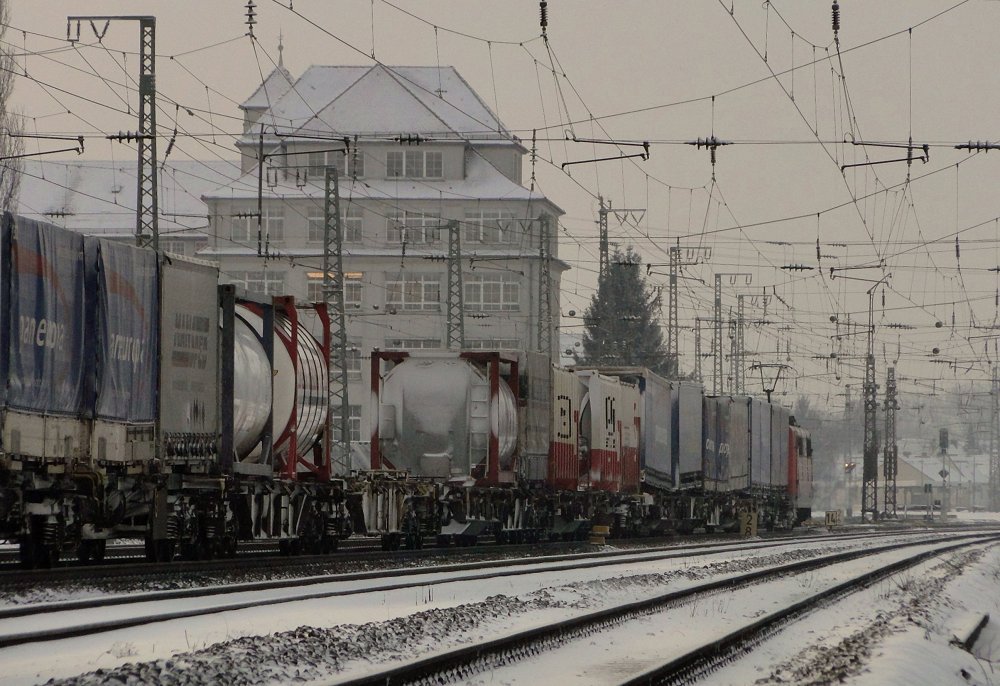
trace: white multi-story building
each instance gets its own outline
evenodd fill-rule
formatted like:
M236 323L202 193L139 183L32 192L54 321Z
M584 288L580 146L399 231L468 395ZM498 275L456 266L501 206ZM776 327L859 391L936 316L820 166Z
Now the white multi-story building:
M372 350L447 347L447 227L456 226L462 241L465 348L537 350L541 273L539 217L550 216L552 259L546 261L551 280L550 357L557 362L560 275L568 266L557 258L556 225L562 209L522 184L524 148L452 67L312 66L296 80L280 65L243 105L245 134L238 140L243 176L203 195L210 219L209 244L198 256L219 262L224 277L253 291L321 300L326 166L337 167L342 226L353 440L367 439L368 358Z

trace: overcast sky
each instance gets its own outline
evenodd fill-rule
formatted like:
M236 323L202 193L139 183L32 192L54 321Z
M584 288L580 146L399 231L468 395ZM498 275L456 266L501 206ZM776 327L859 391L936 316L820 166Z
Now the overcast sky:
M711 284L715 272L750 272L754 281L739 292L772 296L749 301L748 317L774 322L748 330L747 346L764 363L787 362L794 368L784 389L839 406L843 383L860 384L863 336L831 339L839 332L831 317L867 322L867 282L891 273L886 289L877 291L879 378L899 346L904 391L954 386L967 390L990 374L987 354L995 356L989 326L997 324L998 236L1000 153L971 155L951 147L961 142L995 138L1000 103L1000 59L995 48L1000 2L988 0L846 0L841 3L840 56L833 41L829 0L627 0L551 0L547 46L541 41L537 1L412 0L263 0L259 2L256 47L246 35L244 2L235 0L23 1L15 3L5 39L29 74L16 81L15 106L25 114L27 131L96 134L87 141L87 159L124 159L134 153L98 136L136 127L137 24L113 23L100 46L84 24L82 48L66 43L67 14L156 14L160 130L169 135L177 111L182 134L172 155L197 159L235 159L232 135L241 132L239 105L275 66L279 33L284 36L284 63L296 77L312 64L372 64L372 57L388 65L453 65L527 147L538 130L537 186L566 212L561 223L559 255L574 267L564 280L561 323L572 332L597 282L597 195L619 208L644 208L644 213L611 220L611 241L635 246L650 264L664 263L673 241L712 248L710 262L688 268L682 285L683 367L690 370L694 316L711 317ZM651 159L559 167L564 162L615 155L615 147L564 142L565 135L651 143ZM906 157L906 149L851 145L845 140L905 143L911 135L916 145L930 144L929 160L841 170L841 165ZM713 184L709 153L684 143L713 135L735 144L719 148ZM851 270L830 280L829 267L883 266ZM929 363L934 348L955 365ZM726 279L727 310L736 291ZM839 353L839 364L817 358ZM798 264L812 270L781 270Z

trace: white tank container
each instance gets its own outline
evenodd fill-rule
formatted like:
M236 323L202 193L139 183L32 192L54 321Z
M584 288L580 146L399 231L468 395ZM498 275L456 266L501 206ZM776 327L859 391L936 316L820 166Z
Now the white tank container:
M398 364L385 375L380 396L380 418L379 429L383 453L397 469L404 469L416 476L443 478L468 476L474 467L487 459L491 429L498 438L500 471L512 470L518 432L516 399L505 382L500 381L498 397L490 398L489 379L475 364L457 357L439 358L411 357Z
M299 327L297 351L298 369L293 365L291 351L291 324L282 318L276 318L274 337L274 362L273 373L267 362L263 341L263 319L248 308L237 305L236 310L235 345L234 442L241 461L256 462L261 458L260 442L269 411L273 412L274 454L281 455L287 451L293 430L297 434L297 455L304 456L310 451L324 425L326 417L326 398L327 370L320 344L303 329ZM293 428L292 415L293 408L297 415Z

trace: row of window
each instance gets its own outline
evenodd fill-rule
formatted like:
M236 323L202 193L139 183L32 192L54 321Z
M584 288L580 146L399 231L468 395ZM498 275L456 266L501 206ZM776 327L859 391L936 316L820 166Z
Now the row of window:
M469 243L514 244L522 242L529 233L532 221L515 218L514 212L483 210L466 212L462 226L462 240ZM385 241L396 244L436 243L442 240L444 222L439 213L390 210L385 217ZM285 241L285 213L283 204L264 207L260 223L261 235L274 244ZM248 244L257 241L258 223L255 211L234 214L231 224L231 240L237 243ZM341 223L344 241L350 243L362 242L363 210L359 205L351 204L342 211ZM323 243L325 236L325 218L321 207L311 207L307 217L307 240L311 243Z
M438 274L404 273L388 276L385 282L385 305L399 310L416 311L421 310L438 311L442 302L442 276ZM476 311L517 311L520 307L520 283L513 277L500 274L466 276L463 280L464 309ZM229 273L230 280L251 292L272 295L282 294L284 287L284 273L279 271L243 271ZM351 272L344 280L345 305L348 309L361 307L364 299L363 273ZM324 300L323 272L307 272L307 298L311 301Z
M337 168L340 175L355 178L365 178L365 154L355 148L345 155L342 150L327 150L287 156L284 164L287 178L294 179L301 185L308 183L324 185L327 167ZM386 178L427 179L435 180L444 178L443 159L443 152L415 149L387 151L385 160ZM278 174L278 168L272 168L268 175L269 184L272 183L272 175Z

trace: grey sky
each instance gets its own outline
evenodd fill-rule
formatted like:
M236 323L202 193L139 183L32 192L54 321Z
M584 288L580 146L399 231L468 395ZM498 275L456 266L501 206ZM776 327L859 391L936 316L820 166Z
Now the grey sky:
M820 279L817 271L782 271L782 265L817 266L816 239L821 241L823 267L879 263L893 274L882 312L880 291L875 319L916 329L879 329L889 359L900 344L903 390L926 389L932 376L960 383L988 377L982 326L996 323L998 229L1000 152L972 157L947 145L996 136L1000 73L994 39L1000 3L983 0L845 0L842 4L841 47L850 111L834 50L829 0L656 0L642 1L550 0L549 9L550 56L539 37L537 1L393 0L395 7L381 0L260 0L256 52L245 34L244 1L108 1L16 2L6 39L30 74L16 82L16 100L30 132L109 133L135 128L137 25L112 24L101 47L70 48L65 41L67 14L156 14L160 129L173 129L174 101L198 111L193 118L180 109L179 125L196 136L180 138L173 155L202 159L236 158L229 134L240 132L238 104L274 66L279 31L285 36L284 64L297 76L310 64L370 64L373 39L376 59L388 64L452 64L529 147L533 128L539 130L537 180L541 190L566 210L559 252L574 267L563 283L563 325L573 331L569 310L583 311L595 284L597 263L596 196L600 193L617 207L648 208L633 227L611 218L612 241L633 244L651 264L667 261L666 246L676 238L713 248L712 262L687 272L710 283L714 271L751 271L755 295L765 286L793 309L770 297L766 318L777 323L748 331L747 343L765 361L785 360L788 339L798 380L786 389L832 398L846 379L858 384L860 360L844 359L842 368L815 358L837 350L830 315L851 312L854 320L867 319L866 282ZM839 164L862 161L864 149L839 142L851 131L863 140L932 143L929 163L914 162L911 185L904 191L905 163L863 168L841 175ZM651 160L558 168L564 162L614 154L612 147L563 142L570 128L579 137L652 141ZM681 324L710 315L711 288L685 280ZM713 134L742 144L719 148L714 188L708 152L678 143ZM87 139L88 159L131 158L130 148L98 139ZM951 359L974 360L972 372L926 362L934 346ZM867 148L872 161L905 156L905 149ZM691 330L684 332L684 369L691 369ZM877 280L883 273L877 268L848 274ZM954 232L960 232L961 273L957 268ZM766 223L803 214L800 220ZM85 25L85 43L95 42Z

